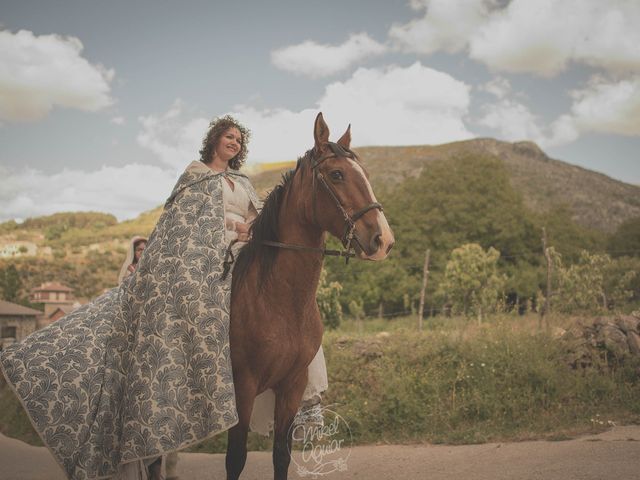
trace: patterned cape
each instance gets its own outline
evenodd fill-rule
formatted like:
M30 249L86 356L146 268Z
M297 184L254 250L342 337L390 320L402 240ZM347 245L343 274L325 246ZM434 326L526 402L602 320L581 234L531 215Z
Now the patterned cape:
M37 431L69 478L76 480L107 478L115 474L120 464L181 449L229 428L237 422L229 343L230 276L222 280L223 263L226 251L221 176L199 162L193 162L179 179L152 234L136 271L117 287L2 352L1 365L4 375L22 403ZM260 203L248 180L240 174L228 172L232 179L246 189L257 211Z

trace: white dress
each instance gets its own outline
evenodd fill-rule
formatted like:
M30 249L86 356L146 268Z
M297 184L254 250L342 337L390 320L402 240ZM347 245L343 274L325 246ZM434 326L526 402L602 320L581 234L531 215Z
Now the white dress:
M222 179L223 189L223 198L225 209L225 222L227 226L233 225L232 221L246 223L252 222L257 213L253 209L248 196L244 189L237 184L232 189L227 180ZM270 388L256 397L250 422L250 430L266 436L268 436L274 426L275 394ZM308 368L308 383L303 396L303 401L308 401L320 396L328 387L328 381L325 359L321 345L318 351ZM226 241L230 242L237 239L237 232L227 229L226 234ZM236 242L233 249L236 252L244 243Z

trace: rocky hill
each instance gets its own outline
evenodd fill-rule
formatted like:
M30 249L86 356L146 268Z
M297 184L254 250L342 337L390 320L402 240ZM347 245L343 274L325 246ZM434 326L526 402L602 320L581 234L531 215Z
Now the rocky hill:
M624 183L595 172L548 157L534 142L509 143L487 138L483 138L434 146L364 147L356 149L370 174L374 188L402 188L403 181L409 177L418 177L428 162L464 155L487 156L498 158L503 161L509 172L512 186L523 195L526 206L537 212L545 212L562 204L572 212L573 218L580 225L609 233L613 232L623 221L640 216L640 187ZM255 174L252 179L259 190L265 192L273 186L278 179L278 173L292 167L288 167Z

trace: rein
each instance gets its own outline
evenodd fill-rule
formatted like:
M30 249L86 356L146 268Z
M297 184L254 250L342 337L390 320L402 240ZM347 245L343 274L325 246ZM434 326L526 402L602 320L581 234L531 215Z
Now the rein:
M325 255L345 257L345 263L348 264L350 258L355 257L354 247L353 242L357 243L361 250L365 251L363 246L355 231L356 222L369 211L373 209L383 210L382 204L374 202L362 208L350 215L346 210L340 201L337 195L327 182L324 176L321 172L317 172L317 168L326 160L330 158L342 157L355 158L354 153L333 142L328 142L331 153L325 155L315 161L312 166L311 169L314 174L312 178L312 187L313 195L312 199L313 209L313 221L317 225L317 190L316 181L319 181L322 186L327 192L342 215L345 223L345 231L341 239L344 250L340 251L336 250L328 250L324 248L303 246L272 241L262 241L263 245L300 251L312 251L321 253Z
M300 245L292 244L288 244L280 242L272 241L266 241L266 240L261 243L264 245L287 249L295 250L300 251L311 251L321 253L326 256L343 256L348 258L355 257L355 253L347 251L335 250L326 249L318 247L312 247Z

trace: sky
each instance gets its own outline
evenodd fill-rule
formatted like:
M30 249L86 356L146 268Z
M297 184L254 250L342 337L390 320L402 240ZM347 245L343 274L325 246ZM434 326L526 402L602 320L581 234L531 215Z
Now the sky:
M252 131L247 165L296 159L313 145L313 119L321 110L336 140L351 123L353 146L438 144L478 137L490 137L506 141L533 140L551 156L628 183L640 184L640 0L335 0L237 0L229 2L179 0L0 0L0 221L17 220L64 211L102 211L126 220L163 203L180 173L197 157L208 123L215 117L232 113Z

